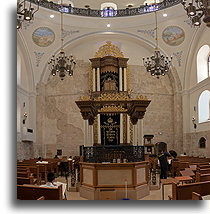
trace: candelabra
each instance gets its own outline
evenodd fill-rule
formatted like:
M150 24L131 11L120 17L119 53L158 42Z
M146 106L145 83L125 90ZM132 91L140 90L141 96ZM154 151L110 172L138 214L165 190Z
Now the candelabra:
M166 57L160 53L159 48L158 50L158 45L157 28L158 30L157 23L157 11L155 11L156 31L156 39L155 37L156 43L156 47L154 53L154 55L150 57L147 57L145 61L145 58L143 58L143 63L146 68L147 72L150 72L152 76L156 76L158 78L161 76L163 76L168 72L170 71L170 68L172 64L172 58Z
M73 71L75 67L76 63L76 62L73 56L71 55L70 57L65 55L65 53L63 47L63 30L64 32L63 25L63 7L62 0L61 1L61 6L60 10L61 18L61 47L60 52L57 57L54 54L48 63L49 69L51 71L51 75L54 76L58 73L62 81L66 75L73 76Z
M200 26L201 24L201 19L203 16L203 20L205 24L206 22L207 27L210 27L210 0L191 0L193 1L189 3L188 6L186 6L187 2L187 0L183 0L182 5L183 3L184 8L187 12L188 17L191 19L193 25L196 26Z
M17 29L20 29L22 26L22 22L25 21L30 21L34 19L34 15L39 9L39 4L40 0L36 0L36 11L32 6L31 0L22 0L24 1L19 0L17 3Z

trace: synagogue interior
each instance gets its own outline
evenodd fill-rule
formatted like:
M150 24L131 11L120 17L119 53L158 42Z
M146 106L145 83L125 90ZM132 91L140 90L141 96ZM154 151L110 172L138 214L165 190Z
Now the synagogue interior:
M191 1L187 0L113 0L109 1L101 0L72 1L66 0L17 0L17 148L16 152L17 200L210 200L210 83L210 0Z

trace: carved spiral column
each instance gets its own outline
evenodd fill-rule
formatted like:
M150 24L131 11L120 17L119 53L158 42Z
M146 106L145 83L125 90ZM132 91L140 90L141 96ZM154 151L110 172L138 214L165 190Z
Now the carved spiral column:
M100 91L100 68L97 68L97 91Z

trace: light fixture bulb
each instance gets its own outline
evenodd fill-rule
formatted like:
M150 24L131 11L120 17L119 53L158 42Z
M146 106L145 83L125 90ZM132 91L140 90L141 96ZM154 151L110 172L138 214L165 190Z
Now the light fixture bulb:
M163 17L167 17L167 13L163 13Z
M111 24L107 24L107 27L111 27Z
M52 14L51 13L50 18L54 18L54 15Z

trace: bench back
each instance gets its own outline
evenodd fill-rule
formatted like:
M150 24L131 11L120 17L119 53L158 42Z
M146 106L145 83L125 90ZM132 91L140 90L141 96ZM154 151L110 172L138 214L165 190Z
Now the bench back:
M17 185L17 199L22 200L36 200L42 196L44 196L45 200L62 200L62 185L59 186L54 188L55 187L43 187L32 185Z
M17 177L17 183L18 185L29 184L34 184L34 176L30 176L28 177Z
M210 181L210 173L206 174L203 174L196 172L196 181L199 182L206 181Z
M192 183L188 184L178 185L176 183L172 183L172 200L191 200L192 198L192 192L196 192L202 196L210 194L210 181L207 181L203 182Z

